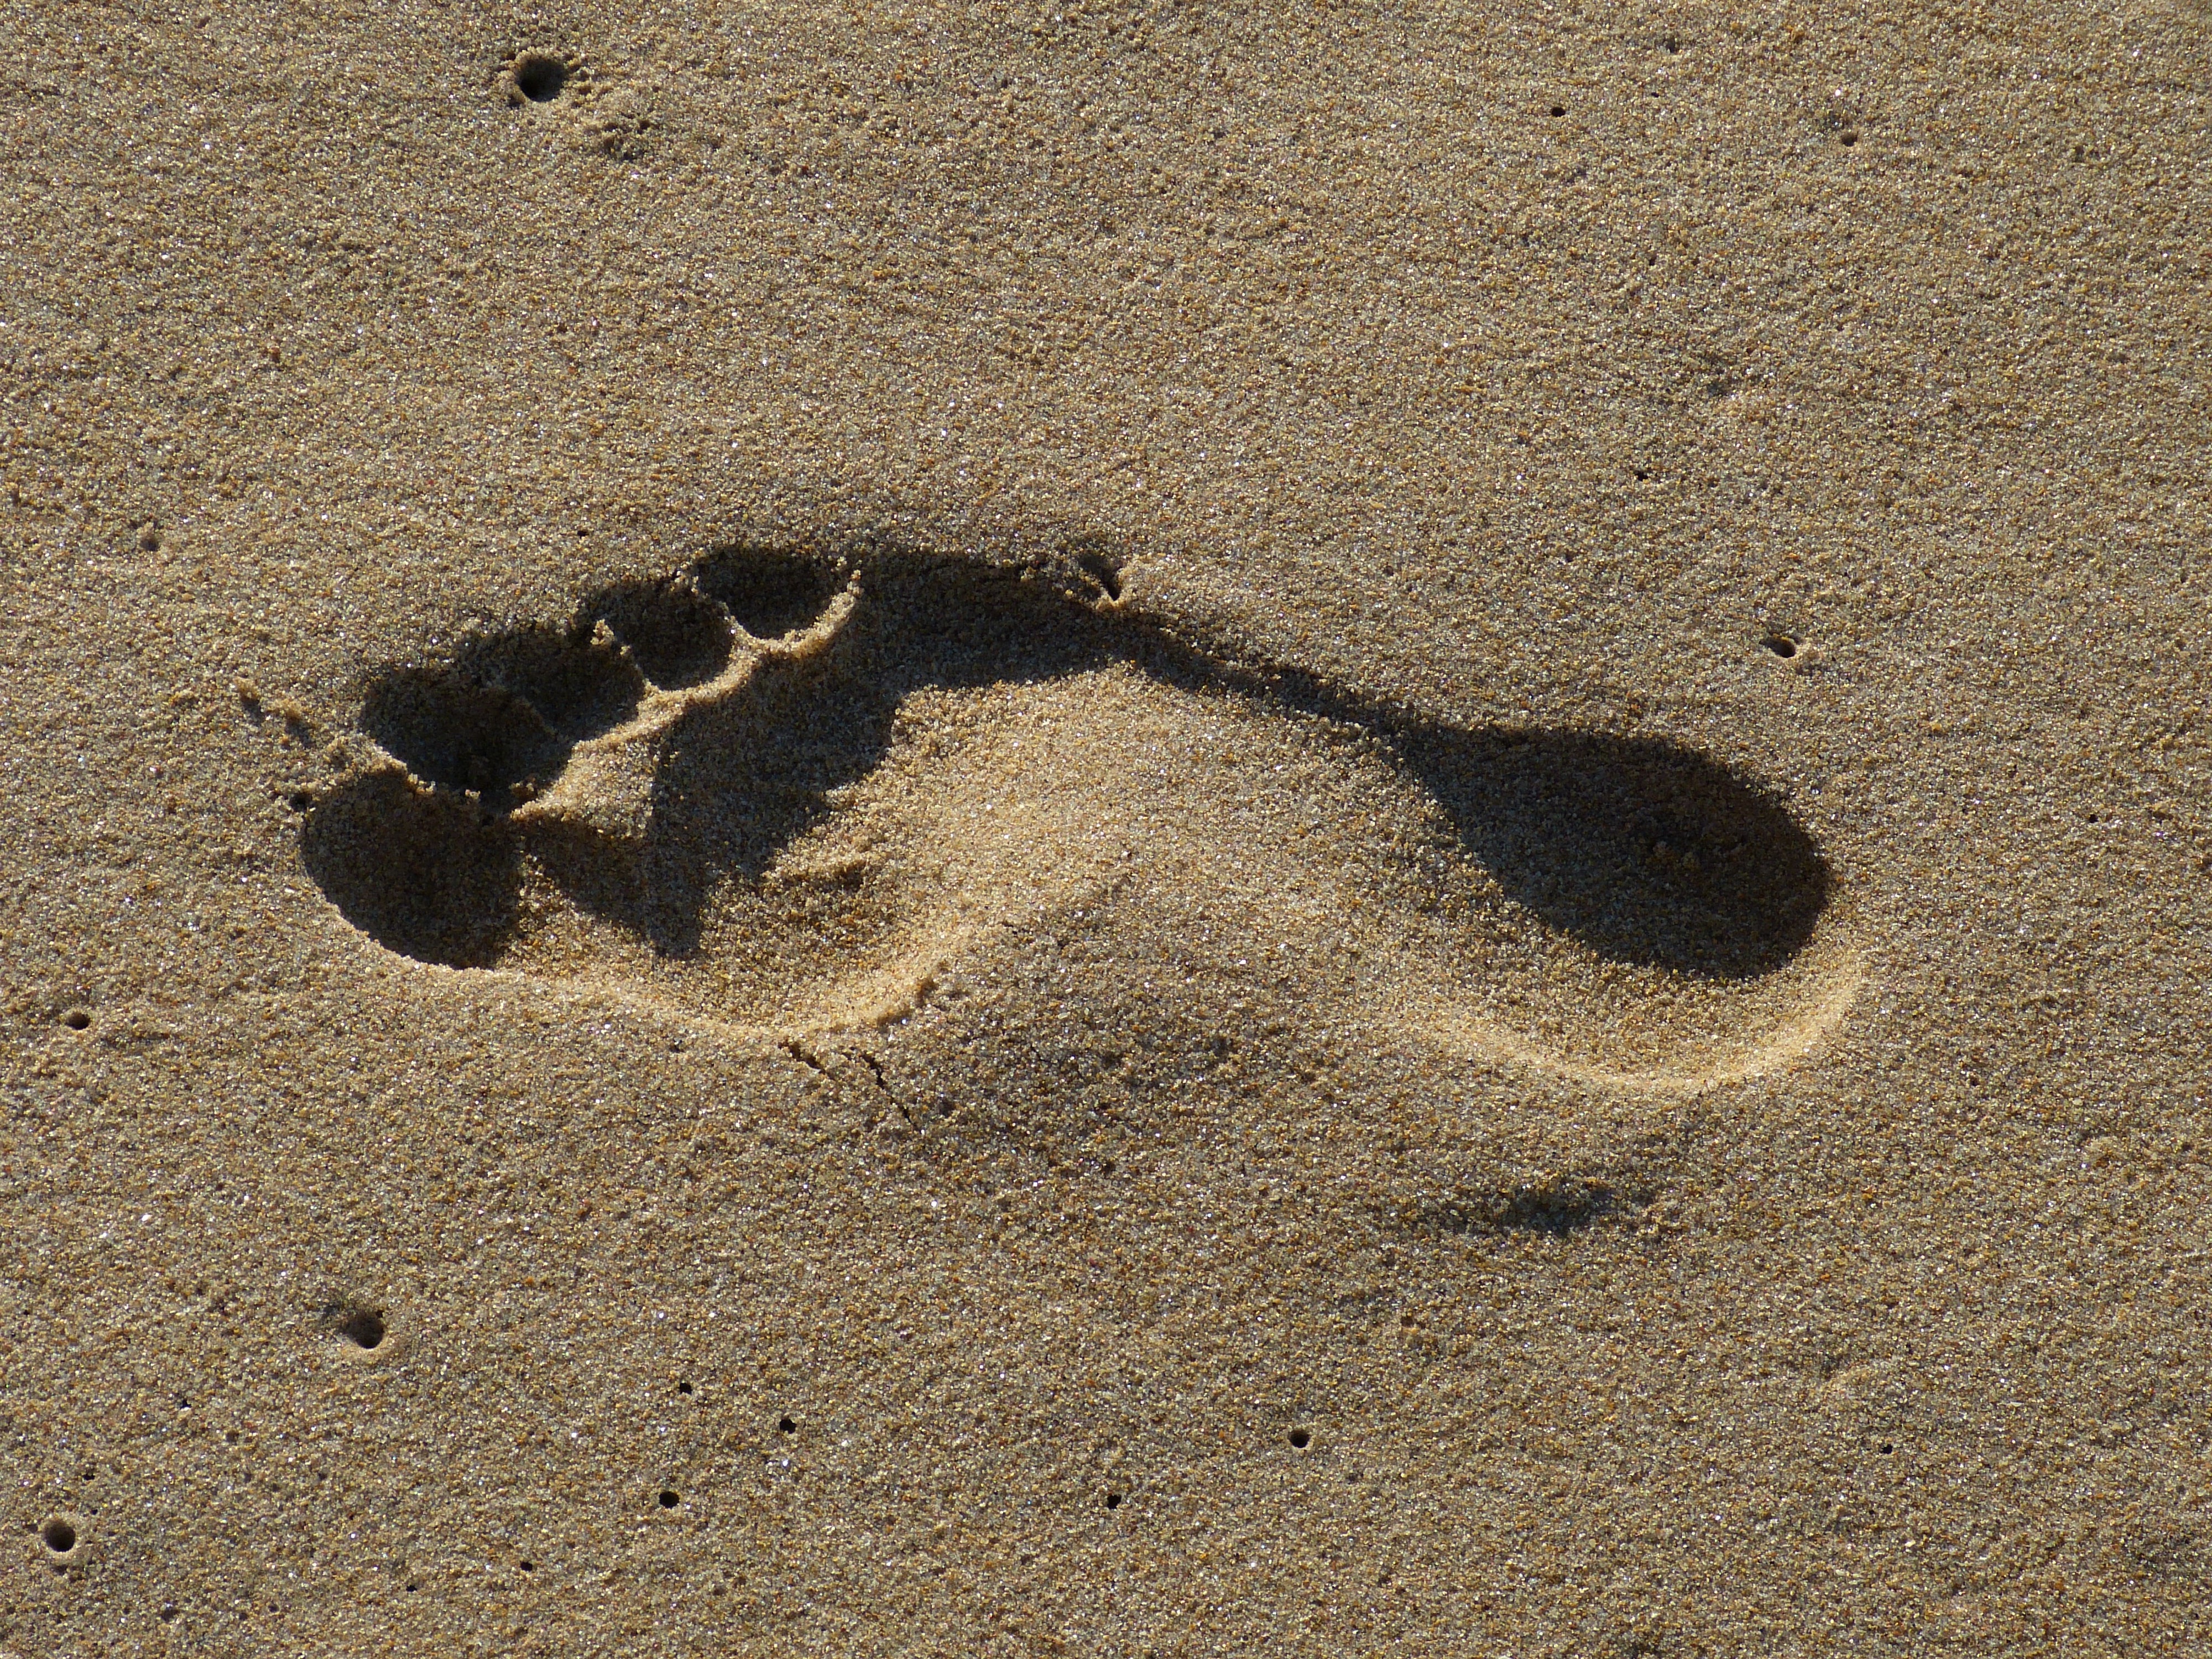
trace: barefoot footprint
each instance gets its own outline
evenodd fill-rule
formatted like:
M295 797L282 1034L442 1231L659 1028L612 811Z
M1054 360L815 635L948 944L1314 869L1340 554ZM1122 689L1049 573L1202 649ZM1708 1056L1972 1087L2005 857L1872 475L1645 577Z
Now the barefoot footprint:
M1250 976L1334 1012L1456 1052L1623 1087L1680 1091L1751 1076L1802 1051L1839 1018L1860 981L1856 959L1828 911L1830 874L1818 848L1781 804L1710 760L1671 744L1569 731L1460 729L1364 700L1297 671L1224 662L1136 615L1098 554L1013 571L902 549L724 549L673 577L597 593L570 623L473 641L447 665L398 668L372 681L362 707L362 763L309 811L302 833L307 867L342 915L385 947L425 963L580 981L726 1024L798 1032L896 1019L1015 929L1076 921L1106 948L1179 940L1193 970Z

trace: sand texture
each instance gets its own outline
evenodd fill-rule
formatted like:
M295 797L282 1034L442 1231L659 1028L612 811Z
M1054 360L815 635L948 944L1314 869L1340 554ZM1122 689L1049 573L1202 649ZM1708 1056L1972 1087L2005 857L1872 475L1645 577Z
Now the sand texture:
M788 6L21 4L0 16L0 1655L1451 1655L2179 1654L2212 1647L2207 461L2212 452L2212 13L2201 0L2066 6Z

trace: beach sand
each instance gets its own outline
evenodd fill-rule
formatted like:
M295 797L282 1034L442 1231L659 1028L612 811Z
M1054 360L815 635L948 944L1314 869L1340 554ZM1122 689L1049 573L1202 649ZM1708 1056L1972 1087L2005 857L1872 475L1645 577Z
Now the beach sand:
M1624 1655L2198 1651L2212 1623L2206 1198L2208 53L2205 7L1053 7L278 8L19 5L0 29L0 704L7 735L0 927L0 1467L7 1491L0 1653L61 1654Z

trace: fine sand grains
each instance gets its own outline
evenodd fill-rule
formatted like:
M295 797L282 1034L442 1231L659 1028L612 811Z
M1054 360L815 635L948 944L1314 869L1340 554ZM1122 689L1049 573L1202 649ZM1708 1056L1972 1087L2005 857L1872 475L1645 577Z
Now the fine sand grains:
M0 1653L1648 1654L2197 1651L2208 1595L2205 717L2207 15L2199 3L2031 9L776 7L270 9L27 9L0 35Z

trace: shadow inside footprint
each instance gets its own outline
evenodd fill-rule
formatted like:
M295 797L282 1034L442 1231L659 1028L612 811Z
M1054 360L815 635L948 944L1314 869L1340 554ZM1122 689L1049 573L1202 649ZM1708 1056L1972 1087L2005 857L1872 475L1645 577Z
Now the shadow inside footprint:
M1829 869L1809 836L1779 803L1705 757L1669 743L1583 733L1534 732L1486 736L1433 728L1404 733L1401 751L1450 817L1470 855L1491 872L1506 895L1553 927L1609 957L1707 978L1739 979L1765 973L1786 963L1806 943L1827 901Z
M459 672L409 667L378 677L368 688L360 718L362 730L422 782L496 796L535 775L550 775L561 765L567 748L529 702L498 685L487 684Z
M494 964L513 921L520 877L520 845L509 825L468 795L443 787L426 787L400 770L380 769L356 775L326 793L310 812L302 830L304 861L326 896L353 923L386 948L417 959L455 968Z
M470 643L460 653L453 674L463 681L496 688L528 704L562 739L570 744L602 732L629 717L649 686L635 655L587 611L566 630L536 625Z
M587 625L604 622L629 650L638 669L655 687L680 688L708 681L721 672L729 659L731 642L724 607L686 578L622 584L603 590L585 603L580 620Z
M513 914L525 854L577 908L617 925L666 957L691 953L718 884L757 882L890 752L902 707L918 691L1048 681L1121 660L1164 683L1355 725L1376 734L1443 810L1465 852L1524 910L1605 957L1713 980L1751 978L1783 965L1807 942L1829 896L1829 870L1811 837L1781 803L1711 759L1674 744L1579 732L1461 728L1419 719L1296 671L1226 664L1105 603L1119 576L1097 550L1021 572L872 545L825 556L756 548L723 549L673 578L598 592L565 629L532 628L470 644L445 668L400 668L368 687L361 725L396 764L354 781L312 811L303 834L307 868L343 914L388 948L451 966L495 962ZM646 753L634 815L551 810L592 755Z
M763 556L753 549L730 549L712 555L697 567L693 577L699 592L718 604L748 634L758 640L775 640L807 627L823 612L842 583L836 564L800 558Z

